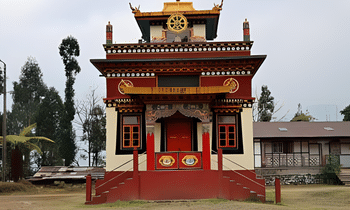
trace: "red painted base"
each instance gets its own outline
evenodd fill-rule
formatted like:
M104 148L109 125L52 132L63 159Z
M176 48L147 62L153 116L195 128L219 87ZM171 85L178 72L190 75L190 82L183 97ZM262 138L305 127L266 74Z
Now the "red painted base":
M263 203L265 200L265 183L263 179L257 179L252 171L224 171L221 180L218 171L204 170L196 170L192 171L146 171L140 172L138 180L132 178L132 172L107 172L104 180L98 180L96 184L96 194L90 202L86 202L86 204L92 204L111 203L120 200L165 200L188 199L197 199L222 198L232 200L244 200L253 197L259 198Z

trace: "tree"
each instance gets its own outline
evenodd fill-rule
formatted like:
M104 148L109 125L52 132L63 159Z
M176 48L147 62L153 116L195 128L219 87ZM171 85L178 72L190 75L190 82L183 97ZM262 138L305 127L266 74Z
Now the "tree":
M263 85L261 89L261 95L258 102L258 121L261 122L267 122L271 121L272 116L274 111L275 106L274 105L274 97L271 96L271 92L269 91L267 86Z
M304 121L309 122L315 120L315 118L310 115L309 115L308 111L305 113L302 112L302 108L300 102L298 105L298 110L297 112L291 121L292 122L300 121Z
M13 149L12 151L11 166L12 175L14 179L14 181L19 181L17 180L21 177L25 177L23 175L23 166L22 155L23 153L28 154L30 151L35 150L39 153L42 154L41 150L38 146L38 142L41 141L45 141L53 143L55 142L50 139L45 137L35 136L31 136L32 132L31 134L32 129L36 127L36 123L31 125L23 129L23 131L18 135L7 135L6 137L6 141L10 143ZM1 135L0 139L0 143L2 146L3 142L3 138Z
M344 115L343 121L350 121L350 105L349 105L341 111L339 112L343 115Z
M62 100L55 88L51 87L47 92L40 105L37 114L35 118L37 125L36 134L41 136L45 136L55 141L56 143L55 145L45 142L40 142L38 146L39 146L43 154L34 154L34 161L38 167L45 166L49 166L62 165L62 164L59 152L59 148L62 143L59 138L60 126L60 118L62 115L64 109Z
M102 158L100 155L102 150L105 150L106 132L105 126L106 122L104 110L102 106L98 104L101 101L95 95L95 88L87 98L87 100L78 102L76 108L78 120L74 122L81 127L83 131L83 135L81 140L88 143L88 149L84 151L87 153L88 161L89 166L91 166L91 155L92 157L92 165L99 166L99 162Z
M13 102L12 109L13 115L8 118L12 118L13 122L10 122L13 126L10 134L19 134L20 130L34 123L34 119L42 97L45 95L47 88L42 79L43 75L39 66L36 60L29 56L21 70L21 74L18 82L13 82L14 88L12 94Z
M12 109L11 113L8 113L7 128L7 133L9 134L16 135L20 134L22 129L29 126L35 122L35 116L42 98L45 94L47 88L42 79L43 75L39 66L36 60L32 57L28 57L27 61L25 63L21 69L21 74L18 82L13 82L13 86L14 85L12 94L13 102ZM30 149L23 147L18 149L20 149L25 158L24 161L24 172L25 176L30 175L32 171L30 165Z
M74 118L75 113L74 104L74 91L73 86L75 81L75 77L81 70L77 61L76 58L80 53L79 45L76 39L72 36L68 36L67 38L63 39L59 47L59 53L62 59L65 66L65 74L67 79L66 82L65 95L64 110L61 121L61 136L60 136L62 143L60 147L60 153L65 160L65 165L68 166L74 161L77 150L75 142L75 133L73 130L72 122Z

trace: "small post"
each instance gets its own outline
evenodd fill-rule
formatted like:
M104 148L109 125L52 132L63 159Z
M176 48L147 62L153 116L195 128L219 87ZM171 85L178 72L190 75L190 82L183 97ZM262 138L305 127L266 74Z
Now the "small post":
M136 185L136 193L137 191L136 197L137 195L136 199L139 199L140 197L140 185L139 176L138 163L139 165L138 160L138 152L137 148L134 148L133 153L133 180L135 181Z
M223 191L223 186L224 188L223 183L223 158L222 149L220 148L218 148L218 172L219 178L218 176L219 184L219 198L224 198Z
M223 156L222 149L220 148L218 148L218 168L219 174L221 177L219 178L222 178L223 174Z
M90 174L89 173L86 177L86 202L90 202L92 199L91 200L92 196L92 178Z
M281 203L281 189L280 180L279 178L275 178L275 198L276 204Z
M133 177L135 180L138 176L138 152L137 148L134 148L133 153Z

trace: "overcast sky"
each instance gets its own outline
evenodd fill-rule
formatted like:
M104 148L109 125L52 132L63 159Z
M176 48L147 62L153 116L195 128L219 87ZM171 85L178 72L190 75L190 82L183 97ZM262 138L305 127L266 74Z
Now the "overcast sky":
M225 0L219 23L217 41L243 41L242 23L246 17L250 21L251 39L254 43L252 50L253 55L267 55L267 58L253 79L253 94L266 84L279 104L284 103L284 107L276 114L277 120L290 110L285 120L290 120L297 110L297 104L301 103L304 111L309 108L310 113L319 120L342 120L343 116L335 114L350 104L350 87L349 83L350 73L348 65L350 60L350 1L346 0L321 1L291 0L249 0L241 1ZM142 36L128 4L129 1L135 6L140 6L141 12L154 11L161 11L163 7L163 0L49 0L0 0L0 57L7 65L8 84L7 88L10 92L13 88L12 82L19 80L20 71L28 56L36 57L44 76L44 82L49 86L54 86L64 99L65 76L63 64L58 52L58 47L62 40L69 35L75 36L80 44L81 54L78 60L82 70L77 76L75 87L77 99L82 99L88 94L91 87L98 87L98 93L102 99L105 95L105 79L100 77L98 72L88 60L106 57L102 45L105 41L105 25L110 21L114 28L114 42L121 43L135 43ZM194 8L202 10L211 9L214 3L219 4L221 0L193 0ZM9 96L8 108L13 101Z

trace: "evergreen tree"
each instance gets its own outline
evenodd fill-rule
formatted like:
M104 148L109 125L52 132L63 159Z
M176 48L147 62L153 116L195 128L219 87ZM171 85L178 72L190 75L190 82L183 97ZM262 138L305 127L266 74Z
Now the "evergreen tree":
M343 115L344 115L343 121L350 121L350 105L349 105L341 111L339 112Z
M47 88L43 81L42 77L43 75L39 66L37 62L33 57L29 57L24 66L22 67L19 82L13 82L14 88L12 95L13 100L12 111L13 115L8 117L14 122L9 122L12 127L9 134L19 134L21 129L35 123L34 119L40 103L42 98L45 94Z
M35 162L39 167L43 166L47 166L62 165L62 164L58 148L62 144L59 137L60 125L60 118L63 112L63 103L61 98L55 88L51 87L47 92L40 105L35 119L37 123L36 134L40 136L45 136L52 140L56 142L55 144L49 143L44 141L39 143L38 147L39 146L42 152L41 155L37 153L34 155Z
M76 58L80 53L79 45L76 39L72 36L68 36L67 38L63 39L59 47L59 53L62 59L65 66L65 74L67 79L66 82L65 95L64 110L61 121L61 139L60 152L61 156L65 159L65 165L68 166L74 161L77 150L75 139L75 133L73 130L72 122L74 118L75 113L74 104L74 91L73 86L75 81L75 77L81 70L77 61Z
M274 111L274 97L271 96L271 92L269 91L267 86L263 85L261 89L261 95L258 102L258 121L263 122L267 122L271 121L272 116Z

